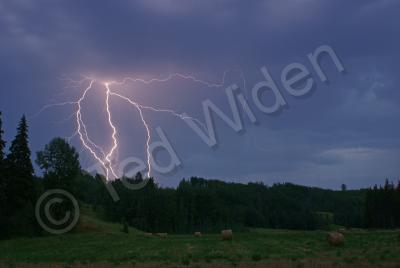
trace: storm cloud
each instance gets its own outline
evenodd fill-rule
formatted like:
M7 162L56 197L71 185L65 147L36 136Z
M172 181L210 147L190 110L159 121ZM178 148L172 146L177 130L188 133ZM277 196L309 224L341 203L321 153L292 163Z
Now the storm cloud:
M7 141L11 140L19 118L24 113L29 117L31 150L38 151L54 136L68 137L74 132L74 120L68 119L73 111L72 107L59 107L50 109L35 117L31 117L46 104L76 99L82 91L75 88L66 88L65 76L91 75L105 79L118 79L128 74L140 77L163 77L176 72L191 74L208 81L220 81L224 71L239 66L245 73L247 89L243 87L239 72L227 73L226 85L237 83L248 98L252 86L264 79L260 70L264 65L276 81L289 105L279 113L273 116L264 114L252 106L259 121L256 126L243 116L245 132L238 134L216 117L215 122L219 141L217 149L209 149L184 122L170 116L151 113L146 115L153 129L161 125L184 164L177 172L164 176L154 174L161 185L175 185L181 178L194 175L212 178L246 182L252 180L262 181L269 184L280 181L334 188L345 182L350 187L363 187L381 183L385 178L398 179L400 172L400 129L399 54L400 40L399 0L364 1L276 0L256 1L220 0L190 1L186 0L130 1L53 1L5 0L0 3L0 77L1 81L0 102L4 117ZM224 90L205 88L189 81L176 81L148 86L134 84L121 90L144 104L186 112L203 119L201 102L209 98L229 115L230 111ZM129 107L116 101L112 103L120 135L119 159L133 155L144 159L144 131L137 114ZM294 61L306 65L315 81L315 89L305 98L296 98L284 91L280 77L283 68ZM344 74L337 71L329 61L322 62L330 83L321 83L306 56L321 45L330 45L340 58L346 70ZM90 131L101 145L109 147L109 129L95 118L104 111L100 96L91 96L91 101L84 111ZM90 166L94 161L82 150L81 159L84 166ZM80 150L81 144L74 138L70 141Z

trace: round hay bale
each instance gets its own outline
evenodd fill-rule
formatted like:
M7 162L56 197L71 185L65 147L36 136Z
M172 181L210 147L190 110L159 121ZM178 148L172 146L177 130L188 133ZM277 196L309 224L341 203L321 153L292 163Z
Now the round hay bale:
M229 241L227 240L232 240L233 238L233 234L232 230L228 229L229 230L222 230L221 233L221 239L224 240Z
M195 232L194 235L196 237L201 237L202 235L202 233L200 232Z
M340 246L344 245L345 239L343 234L338 232L330 232L329 234L328 232L327 239L328 243L332 246Z
M156 233L156 236L164 239L168 237L168 234L166 233Z

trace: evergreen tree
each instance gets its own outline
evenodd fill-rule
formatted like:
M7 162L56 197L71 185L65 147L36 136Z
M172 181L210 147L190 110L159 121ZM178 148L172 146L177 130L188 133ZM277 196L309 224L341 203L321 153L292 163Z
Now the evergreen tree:
M3 139L4 132L2 128L2 114L0 110L0 170L3 164L4 156L4 151L6 143Z
M347 188L346 184L342 184L341 186L341 190L344 191L348 190L347 189Z
M27 121L24 115L21 119L17 129L17 133L15 139L11 142L10 152L7 157L7 163L12 170L13 175L17 175L21 177L26 179L26 181L33 180L33 174L34 172L31 160L31 152L29 148L28 141L28 128Z
M3 136L4 132L2 128L2 115L0 111L0 237L1 237L5 236L5 232L6 228L5 224L6 218L5 212L6 210L6 201L7 197L6 196L7 194L6 187L4 161L4 151L6 143L3 139Z
M6 212L9 226L13 229L7 234L11 235L12 233L23 234L32 234L35 225L34 212L35 191L34 174L32 163L30 158L31 154L28 144L28 126L25 116L23 116L18 126L16 135L10 146L10 151L5 161L6 167L6 189L8 197L6 203Z

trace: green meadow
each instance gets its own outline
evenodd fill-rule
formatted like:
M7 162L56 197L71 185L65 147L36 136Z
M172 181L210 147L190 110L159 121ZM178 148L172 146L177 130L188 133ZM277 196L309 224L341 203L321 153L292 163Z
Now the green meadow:
M129 233L123 233L121 225L103 222L92 216L84 215L81 219L79 225L72 233L58 236L47 236L32 238L20 238L0 241L0 262L4 266L39 266L68 267L81 265L108 266L138 266L143 265L186 266L201 267L206 265L227 266L263 266L268 265L272 267L323 267L344 267L400 267L400 231L386 231L348 230L345 235L346 241L344 246L334 247L327 244L325 231L298 231L259 229L250 229L246 232L234 233L233 241L221 241L219 234L206 234L201 237L195 237L191 235L170 235L165 239L155 237L145 237L144 233L129 227Z

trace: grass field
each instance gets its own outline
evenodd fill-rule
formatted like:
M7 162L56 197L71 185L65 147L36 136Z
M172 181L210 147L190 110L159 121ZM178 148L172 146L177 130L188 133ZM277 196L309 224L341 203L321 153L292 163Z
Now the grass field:
M80 226L75 233L59 236L48 236L37 238L24 238L0 241L0 262L4 266L21 266L30 267L35 265L62 267L79 266L91 264L95 267L120 265L125 266L141 266L156 267L161 264L172 266L185 266L189 265L194 267L211 266L219 267L223 265L227 266L262 267L269 265L273 267L338 267L342 266L353 267L400 267L400 249L399 232L393 231L372 231L356 230L346 233L346 242L344 246L336 248L328 245L325 239L326 232L320 231L296 231L253 229L245 233L235 233L233 241L221 241L218 235L212 234L197 238L190 235L171 235L166 239L161 239L156 237L146 238L142 232L131 228L129 234L122 233L120 225L106 223L89 216L82 216Z

